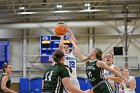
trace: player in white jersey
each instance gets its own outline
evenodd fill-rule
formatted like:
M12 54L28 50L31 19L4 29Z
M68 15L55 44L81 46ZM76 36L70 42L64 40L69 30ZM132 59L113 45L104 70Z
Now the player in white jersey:
M123 72L124 77L129 80L126 80L129 82L123 82L124 92L125 93L137 93L135 91L136 85L136 81L134 76L129 76L129 72L128 69L124 69Z
M119 78L115 76L115 75L108 71L104 70L104 74L106 78L107 80L108 78L108 81L111 85L114 90L114 93L120 93L120 83L118 83L123 81ZM121 73L120 68L117 66L113 64L113 54L109 53L106 53L104 56L104 60L109 67Z
M72 73L70 73L70 76L72 84L76 87L80 88L80 87L77 77L76 61L76 59L74 53L74 48L71 49L71 51L70 51L70 47L68 45L64 45L64 41L63 43L64 39L64 36L59 36L61 37L60 41L59 48L64 51L65 55L65 60L64 64L69 66L72 70ZM70 36L69 38L70 42L72 42L76 43L76 40L72 32L69 30L68 32Z

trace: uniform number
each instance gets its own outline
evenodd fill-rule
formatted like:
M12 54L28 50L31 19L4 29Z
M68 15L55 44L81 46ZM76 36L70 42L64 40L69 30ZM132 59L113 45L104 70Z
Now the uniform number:
M51 81L51 76L52 78L53 71L49 72L47 72L45 76L45 81Z
M69 67L71 68L75 68L75 61L69 61Z
M92 78L93 77L91 71L87 71L87 74L89 78Z

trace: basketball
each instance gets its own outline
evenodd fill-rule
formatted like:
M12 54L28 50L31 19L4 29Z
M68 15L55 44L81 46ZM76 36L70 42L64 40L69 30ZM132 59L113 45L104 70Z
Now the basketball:
M63 35L67 33L68 29L66 25L62 24L59 24L55 26L55 34L58 35Z

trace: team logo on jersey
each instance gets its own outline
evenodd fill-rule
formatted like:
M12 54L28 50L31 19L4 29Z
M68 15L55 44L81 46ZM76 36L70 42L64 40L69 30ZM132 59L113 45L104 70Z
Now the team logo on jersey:
M86 70L89 70L87 69L91 70L95 70L95 67L91 66L86 66Z
M66 57L67 60L75 60L75 58L71 57Z

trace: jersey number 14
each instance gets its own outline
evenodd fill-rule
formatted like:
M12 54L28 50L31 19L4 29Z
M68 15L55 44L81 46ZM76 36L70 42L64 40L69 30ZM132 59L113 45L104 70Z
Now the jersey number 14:
M51 78L53 71L49 72L47 72L45 76L45 81L51 81Z

